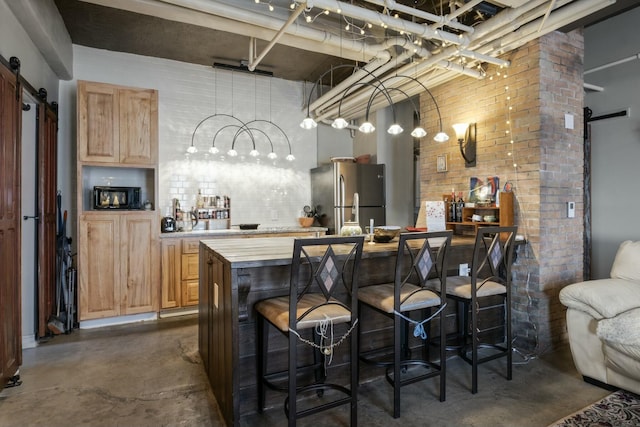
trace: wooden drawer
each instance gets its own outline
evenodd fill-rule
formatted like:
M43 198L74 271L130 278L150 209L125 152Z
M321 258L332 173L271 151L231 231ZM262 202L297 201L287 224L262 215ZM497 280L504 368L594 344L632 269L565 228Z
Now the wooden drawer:
M181 280L198 280L199 274L199 258L198 254L182 254L181 263Z
M199 247L200 239L184 239L182 243L182 253L185 254L197 254L199 251Z

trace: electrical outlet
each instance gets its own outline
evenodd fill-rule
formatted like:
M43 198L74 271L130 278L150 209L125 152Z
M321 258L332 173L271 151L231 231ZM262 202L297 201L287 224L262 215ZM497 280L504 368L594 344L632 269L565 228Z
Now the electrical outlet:
M465 263L459 265L459 276L468 276L469 274L469 267L467 263Z
M574 218L575 216L575 202L569 201L571 202L567 202L567 217L570 218Z

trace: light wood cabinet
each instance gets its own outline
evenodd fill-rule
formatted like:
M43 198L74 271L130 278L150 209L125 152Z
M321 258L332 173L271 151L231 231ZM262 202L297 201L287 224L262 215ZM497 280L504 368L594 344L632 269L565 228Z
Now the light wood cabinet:
M158 126L157 91L149 89L136 89L101 83L78 81L78 122L77 126L78 148L78 160L82 162L91 162L134 165L153 165L157 164L158 142Z
M160 252L158 214L154 211L131 210L95 211L92 201L93 186L112 184L100 182L102 176L125 177L130 186L141 186L144 197L157 207L158 117L158 98L156 90L133 88L79 80L77 94L77 204L79 212L78 225L79 321L159 311L160 305Z
M208 239L203 237L178 237L174 238L164 237L161 244L162 259L161 298L161 309L170 309L197 306L199 302L199 276L200 272L199 257L200 240ZM218 236L215 239L271 237L310 237L315 236L316 231L291 231L276 234L268 233L235 234Z
M151 213L85 213L79 219L80 261L79 275L80 319L85 320L158 311L158 287L159 271L154 260L158 260L157 217Z

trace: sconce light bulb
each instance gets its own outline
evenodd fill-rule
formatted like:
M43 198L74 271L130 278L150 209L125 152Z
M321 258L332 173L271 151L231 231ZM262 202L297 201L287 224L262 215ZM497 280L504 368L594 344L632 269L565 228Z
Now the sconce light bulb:
M188 152L186 153L192 154L196 153L198 151L196 147L192 145L186 150Z
M236 150L232 148L233 149L231 149L226 153L231 157L236 157L238 154Z
M447 141L449 140L449 136L445 133L442 131L441 131L434 136L434 141L442 143Z
M466 136L466 132L468 127L468 123L458 123L452 125L456 134L456 138L460 141L464 141Z
M388 128L387 132L392 135L398 135L403 132L403 129L399 124L395 123Z
M216 154L220 151L219 150L217 147L213 146L209 149L209 152L212 154Z
M367 121L360 125L359 130L364 133L371 133L375 131L375 128L372 123L371 123Z
M317 123L311 117L307 117L301 122L300 126L301 128L309 130L317 127Z
M269 159L274 160L277 158L277 154L274 152L270 152L267 156Z
M421 138L427 135L427 132L421 127L417 127L411 132L411 136L415 137L416 138Z
M259 153L255 148L250 151L249 155L253 157L258 157L259 155Z
M295 159L295 158L292 154L288 154L290 155L287 155L286 160L289 161L294 161Z
M348 122L344 119L340 117L337 117L333 122L331 126L336 129L343 129L347 127L348 126Z

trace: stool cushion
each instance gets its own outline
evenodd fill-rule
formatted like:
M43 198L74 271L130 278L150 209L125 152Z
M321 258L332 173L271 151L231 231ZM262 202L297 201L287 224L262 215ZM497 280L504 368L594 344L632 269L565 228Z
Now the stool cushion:
M452 277L447 277L446 281L447 295L452 295L460 298L471 299L471 277L465 276L454 276ZM478 280L478 287L476 293L477 297L484 297L494 295L506 294L506 287L499 283L492 281L488 281L482 284L482 281Z
M325 304L326 300L324 296L320 294L307 293L297 302L297 317L303 315L306 311L315 306L319 306L298 322L297 329L304 329L314 327L325 321L330 321L333 323L343 323L351 321L351 312L343 306L335 299L330 299L331 304ZM289 296L282 296L263 300L256 303L255 308L261 315L281 331L286 332L289 330Z
M394 313L394 283L386 283L384 284L368 286L359 288L358 299L363 302L369 305L377 308L386 313ZM400 311L403 312L425 308L439 306L440 304L440 298L437 294L430 290L422 289L418 286L408 283L401 287L400 298L401 301L408 297L408 299L402 303Z

